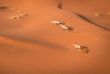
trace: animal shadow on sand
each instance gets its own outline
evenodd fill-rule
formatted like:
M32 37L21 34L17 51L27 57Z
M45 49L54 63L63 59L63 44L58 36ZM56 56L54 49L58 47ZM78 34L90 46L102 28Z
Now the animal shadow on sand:
M81 48L80 52L83 53L88 53L89 51L88 47L84 46L81 46Z
M74 28L70 27L68 27L68 28L69 31L73 31Z
M66 23L64 22L59 23L62 25L66 25Z

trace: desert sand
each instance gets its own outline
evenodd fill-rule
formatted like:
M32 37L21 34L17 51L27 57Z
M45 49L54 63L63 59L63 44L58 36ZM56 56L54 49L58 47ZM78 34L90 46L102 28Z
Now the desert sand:
M0 74L110 74L110 4L110 0L60 0L8 0L0 0ZM53 20L60 21L60 22L65 23L66 26L72 28L72 30L70 31L63 30L59 25L52 25L51 21ZM78 45L86 47L89 51L87 53L83 53L81 50L79 51L73 46L76 41Z

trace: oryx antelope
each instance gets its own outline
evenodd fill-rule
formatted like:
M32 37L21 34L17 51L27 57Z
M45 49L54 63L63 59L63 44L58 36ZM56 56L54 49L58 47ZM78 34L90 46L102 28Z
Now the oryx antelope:
M14 15L16 16L9 17L13 19L14 18L20 19L21 17L18 15Z
M76 43L73 45L78 51L82 49L83 48L79 45L77 45Z
M58 21L53 21L52 19L51 23L57 25L61 26L62 29L69 30L69 28L62 23Z
M60 24L61 28L66 30L70 30L69 29L67 26Z
M17 19L21 19L25 16L27 16L27 14L25 14L21 13L23 14L18 14L9 18L13 19L16 18Z
M58 21L56 21L52 20L51 23L57 25L55 24L59 25L62 24Z

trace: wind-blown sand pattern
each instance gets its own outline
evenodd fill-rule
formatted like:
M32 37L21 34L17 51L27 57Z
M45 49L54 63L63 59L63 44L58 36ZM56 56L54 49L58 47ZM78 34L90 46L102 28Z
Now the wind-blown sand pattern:
M110 8L110 0L56 0L0 0L0 74L110 74L110 14L109 16ZM52 19L55 21L61 22L55 26L51 23ZM78 50L73 46L76 41L76 45L80 46L80 50ZM65 31L61 29L66 26L69 30L70 31ZM23 19L22 21L19 19Z

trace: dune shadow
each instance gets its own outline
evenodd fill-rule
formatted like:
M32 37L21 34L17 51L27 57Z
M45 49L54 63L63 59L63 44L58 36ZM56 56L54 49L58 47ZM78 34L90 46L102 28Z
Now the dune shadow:
M42 40L38 39L34 39L26 37L19 36L15 36L9 35L0 34L0 36L14 40L26 43L31 44L42 46L45 48L46 47L48 47L54 49L64 49L62 50L67 49L69 49L67 47L63 46L53 43Z
M110 30L106 28L95 23L90 20L84 16L80 14L76 13L75 14L84 20L97 26L105 30L106 30L110 31Z
M58 8L60 9L64 9L62 7L62 2L63 1L59 0Z
M7 9L9 8L5 6L1 6L3 7L0 7L1 10Z

